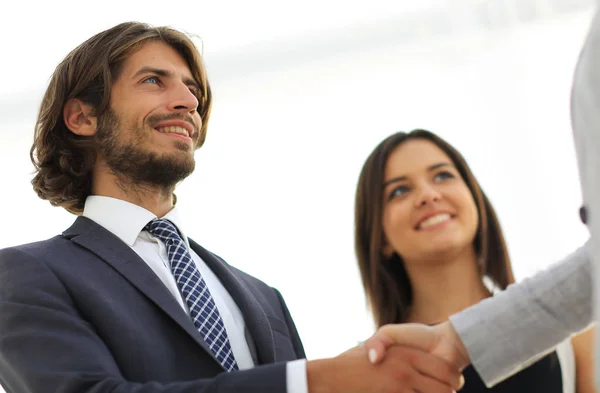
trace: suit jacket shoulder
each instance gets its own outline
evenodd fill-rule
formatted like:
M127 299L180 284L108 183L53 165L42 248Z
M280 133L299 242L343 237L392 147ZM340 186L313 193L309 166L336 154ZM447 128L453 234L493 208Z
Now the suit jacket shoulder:
M15 393L33 393L55 391L70 393L109 391L124 393L195 393L208 391L256 393L286 393L286 361L299 358L295 336L277 332L272 321L276 319L286 320L280 301L274 301L274 291L225 266L221 268L219 277L227 282L227 288L245 312L246 323L258 347L259 367L228 374L214 357L186 313L143 260L128 246L111 233L88 219L79 217L71 228L62 235L43 241L0 250L0 356L0 381L6 390ZM214 263L215 257L205 257Z

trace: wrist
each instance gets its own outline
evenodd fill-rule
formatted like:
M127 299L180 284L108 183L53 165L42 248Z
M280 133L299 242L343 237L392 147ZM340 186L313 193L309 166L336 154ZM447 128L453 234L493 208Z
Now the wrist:
M307 361L306 363L307 383L308 393L333 393L330 384L332 375L327 371L331 365L329 364L331 360L327 359L319 359L317 360Z

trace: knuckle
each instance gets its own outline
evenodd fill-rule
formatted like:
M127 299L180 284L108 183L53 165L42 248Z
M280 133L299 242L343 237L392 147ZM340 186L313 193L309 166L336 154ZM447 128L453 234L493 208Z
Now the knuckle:
M443 381L451 381L453 375L450 369L445 365L440 365L436 371L438 378Z
M396 372L396 380L405 384L411 385L414 381L415 380L415 376L412 370L405 369L401 369Z
M411 364L415 364L421 360L421 353L411 348L404 348L403 352L403 356L405 360Z

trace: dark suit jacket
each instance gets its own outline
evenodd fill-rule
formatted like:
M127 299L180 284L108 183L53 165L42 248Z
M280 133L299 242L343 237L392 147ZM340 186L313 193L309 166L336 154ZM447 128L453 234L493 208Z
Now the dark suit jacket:
M0 382L8 393L161 392L231 392L282 393L286 391L286 362L305 357L301 342L288 310L279 292L260 281L228 265L221 259L190 240L193 249L217 275L241 310L254 346L258 367L248 370L227 373L213 356L186 314L156 275L134 251L110 232L87 218L79 217L72 226L60 236L44 241L0 250Z

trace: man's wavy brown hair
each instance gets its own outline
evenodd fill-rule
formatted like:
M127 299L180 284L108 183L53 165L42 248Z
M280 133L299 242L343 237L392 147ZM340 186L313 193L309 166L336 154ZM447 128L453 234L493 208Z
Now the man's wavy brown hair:
M39 197L74 214L81 214L87 197L91 194L92 171L96 158L94 138L74 134L66 127L63 115L63 109L68 100L76 98L93 107L95 116L100 116L109 109L112 86L118 77L123 64L127 57L146 43L152 41L161 41L173 47L186 61L194 78L202 88L198 111L202 119L202 125L197 148L203 144L211 108L212 97L201 55L196 46L188 35L168 27L156 27L136 22L126 22L102 32L92 37L73 50L57 67L53 74L42 101L35 127L34 141L29 154L36 170L32 184Z

